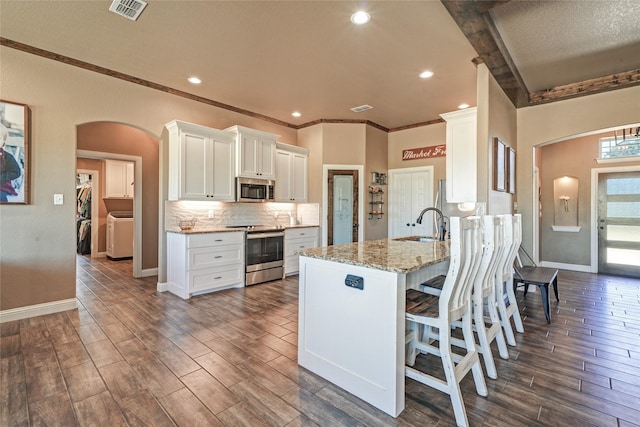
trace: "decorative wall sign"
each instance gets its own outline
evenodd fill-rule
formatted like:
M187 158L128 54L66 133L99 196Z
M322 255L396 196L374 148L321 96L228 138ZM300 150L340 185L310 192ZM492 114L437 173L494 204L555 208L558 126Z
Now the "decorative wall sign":
M30 143L29 132L29 109L27 105L0 100L0 204L29 204L29 179L30 175L29 154Z
M402 151L402 160L412 160L423 159L428 158L441 157L446 155L446 144L439 145L426 147L408 149Z

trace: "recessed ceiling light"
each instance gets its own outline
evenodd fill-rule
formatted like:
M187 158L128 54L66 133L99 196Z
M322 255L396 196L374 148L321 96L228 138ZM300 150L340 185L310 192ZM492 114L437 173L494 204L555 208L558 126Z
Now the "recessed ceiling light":
M464 103L462 104L461 104L457 107L460 109L464 109L469 108L469 104Z
M202 80L200 78L193 76L187 79L190 83L195 84L201 84L202 82Z
M351 22L355 24L360 25L364 24L370 21L371 17L370 14L364 11L358 11L352 15L351 18Z
M427 70L419 74L419 77L425 79L432 77L434 74L434 72Z
M295 117L301 117L301 113L297 111L296 111L292 113L292 116Z

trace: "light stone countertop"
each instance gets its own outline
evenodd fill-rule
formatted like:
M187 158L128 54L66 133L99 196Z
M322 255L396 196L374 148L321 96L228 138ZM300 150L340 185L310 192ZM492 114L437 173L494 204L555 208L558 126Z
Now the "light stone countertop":
M220 228L212 227L206 227L200 228L196 225L197 226L189 230L167 229L166 232L174 233L179 234L204 234L209 233L232 232L243 232L246 230L243 228L230 228L224 227ZM316 225L307 225L300 224L296 225L292 225L282 226L280 230L292 229L293 228L316 228L320 226ZM274 231L279 229L274 229Z
M307 249L296 251L298 255L380 270L406 274L445 261L449 260L449 241L443 241L421 242L405 240L401 241L390 239L382 239L362 242Z

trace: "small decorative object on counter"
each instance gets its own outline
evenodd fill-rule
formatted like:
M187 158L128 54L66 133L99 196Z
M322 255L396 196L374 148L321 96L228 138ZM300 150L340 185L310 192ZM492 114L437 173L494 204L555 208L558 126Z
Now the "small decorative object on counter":
M178 224L181 230L184 231L190 230L194 228L197 221L197 218L186 219L182 218L178 218Z

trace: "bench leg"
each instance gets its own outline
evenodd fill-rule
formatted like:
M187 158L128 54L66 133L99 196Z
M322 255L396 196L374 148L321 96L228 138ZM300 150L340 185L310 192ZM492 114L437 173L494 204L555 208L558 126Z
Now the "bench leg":
M549 296L549 284L539 285L541 292L542 301L545 315L547 322L547 323L551 323L550 317Z
M557 280L557 274L553 281L553 286L556 299L559 303L558 289Z

